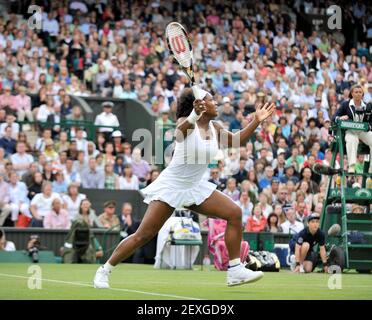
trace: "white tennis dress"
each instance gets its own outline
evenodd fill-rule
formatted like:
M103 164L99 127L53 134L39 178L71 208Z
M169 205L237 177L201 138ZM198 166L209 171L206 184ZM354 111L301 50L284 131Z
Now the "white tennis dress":
M193 131L181 142L176 142L173 157L167 168L161 172L157 179L141 191L145 197L144 202L148 204L154 200L159 200L164 202L177 209L192 205L199 205L212 194L216 187L216 185L202 179L210 163L216 155L218 151L217 133L211 121L210 120L209 125L212 135L210 140L206 140L201 137L199 128L196 123Z

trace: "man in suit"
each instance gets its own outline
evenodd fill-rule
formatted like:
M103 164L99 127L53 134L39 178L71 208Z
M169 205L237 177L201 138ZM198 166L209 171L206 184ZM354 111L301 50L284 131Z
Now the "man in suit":
M61 112L61 107L59 104L55 104L54 107L54 112L47 117L47 122L48 126L52 128L52 136L53 140L56 136L58 136L61 130L61 128L60 124L62 119L64 119L64 117Z
M219 173L219 169L217 168L212 168L210 171L211 178L208 181L217 185L217 189L221 191L223 191L226 187L227 179L223 178L220 178Z
M324 57L318 49L317 48L314 52L314 56L311 62L310 63L310 69L320 70L321 64L321 63L325 61L325 59Z
M126 239L129 236L135 233L139 226L141 222L137 220L132 217L133 208L131 204L132 203L124 202L122 208L122 212L119 218L121 226L121 230L120 235L122 239ZM134 262L133 261L133 255L132 255L124 261L122 262L130 263Z
M370 126L370 130L368 132L352 130L346 130L345 137L347 156L348 154L348 166L349 164L348 173L355 173L355 166L357 159L358 143L361 141L369 146L370 150L370 158L372 158L372 117L366 113L367 107L363 100L364 93L362 86L357 84L351 88L349 96L350 100L348 101L344 101L336 112L333 121L342 120L348 120L358 122L369 122ZM370 160L369 173L372 173L372 162Z

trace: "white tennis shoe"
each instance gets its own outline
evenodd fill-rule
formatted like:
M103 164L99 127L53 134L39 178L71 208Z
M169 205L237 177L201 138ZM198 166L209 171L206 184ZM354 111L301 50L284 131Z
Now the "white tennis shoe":
M105 270L103 266L100 266L96 272L95 277L93 282L94 288L101 289L106 289L110 288L109 283L109 278L110 272L106 270Z
M233 286L240 285L257 281L263 277L264 273L261 271L253 271L249 269L246 269L243 264L238 265L240 266L233 267L228 269L227 274L227 286Z

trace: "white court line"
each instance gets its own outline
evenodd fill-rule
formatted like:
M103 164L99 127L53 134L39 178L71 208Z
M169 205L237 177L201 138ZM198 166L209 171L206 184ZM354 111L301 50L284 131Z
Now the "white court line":
M197 298L191 297L174 295L150 292L135 290L120 288L110 288L108 289L96 289L99 290L107 290L120 291L133 293L137 293L146 295L157 296L168 297L177 299L196 300L202 300ZM79 286L92 287L94 285L85 283L73 282L58 280L41 278L40 280L42 281L58 283L75 285ZM0 273L0 276L17 278L28 279L31 277L8 274ZM39 280L38 278L34 278L35 280Z

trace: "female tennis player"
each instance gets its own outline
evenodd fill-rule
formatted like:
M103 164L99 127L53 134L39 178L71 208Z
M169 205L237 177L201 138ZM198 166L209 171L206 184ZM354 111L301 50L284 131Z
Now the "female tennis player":
M115 266L134 253L136 249L142 246L154 237L176 208L187 208L198 213L227 220L227 226L225 234L225 240L229 255L229 268L227 272L227 285L231 286L256 281L264 275L261 271L255 272L245 268L244 264L240 260L240 251L242 236L242 213L240 208L227 196L216 189L216 185L201 179L207 169L209 162L215 157L219 147L232 146L236 138L240 144L244 145L260 123L270 116L275 110L275 104L258 105L253 120L243 129L235 133L224 130L222 126L213 120L217 115L217 104L208 92L200 89L198 93L200 99L195 100L192 88L187 88L182 93L179 99L177 109L176 145L173 157L168 167L162 171L158 178L146 188L142 190L148 207L141 224L136 232L122 241L117 247L107 262L97 270L94 280L94 288L109 288L109 275Z

